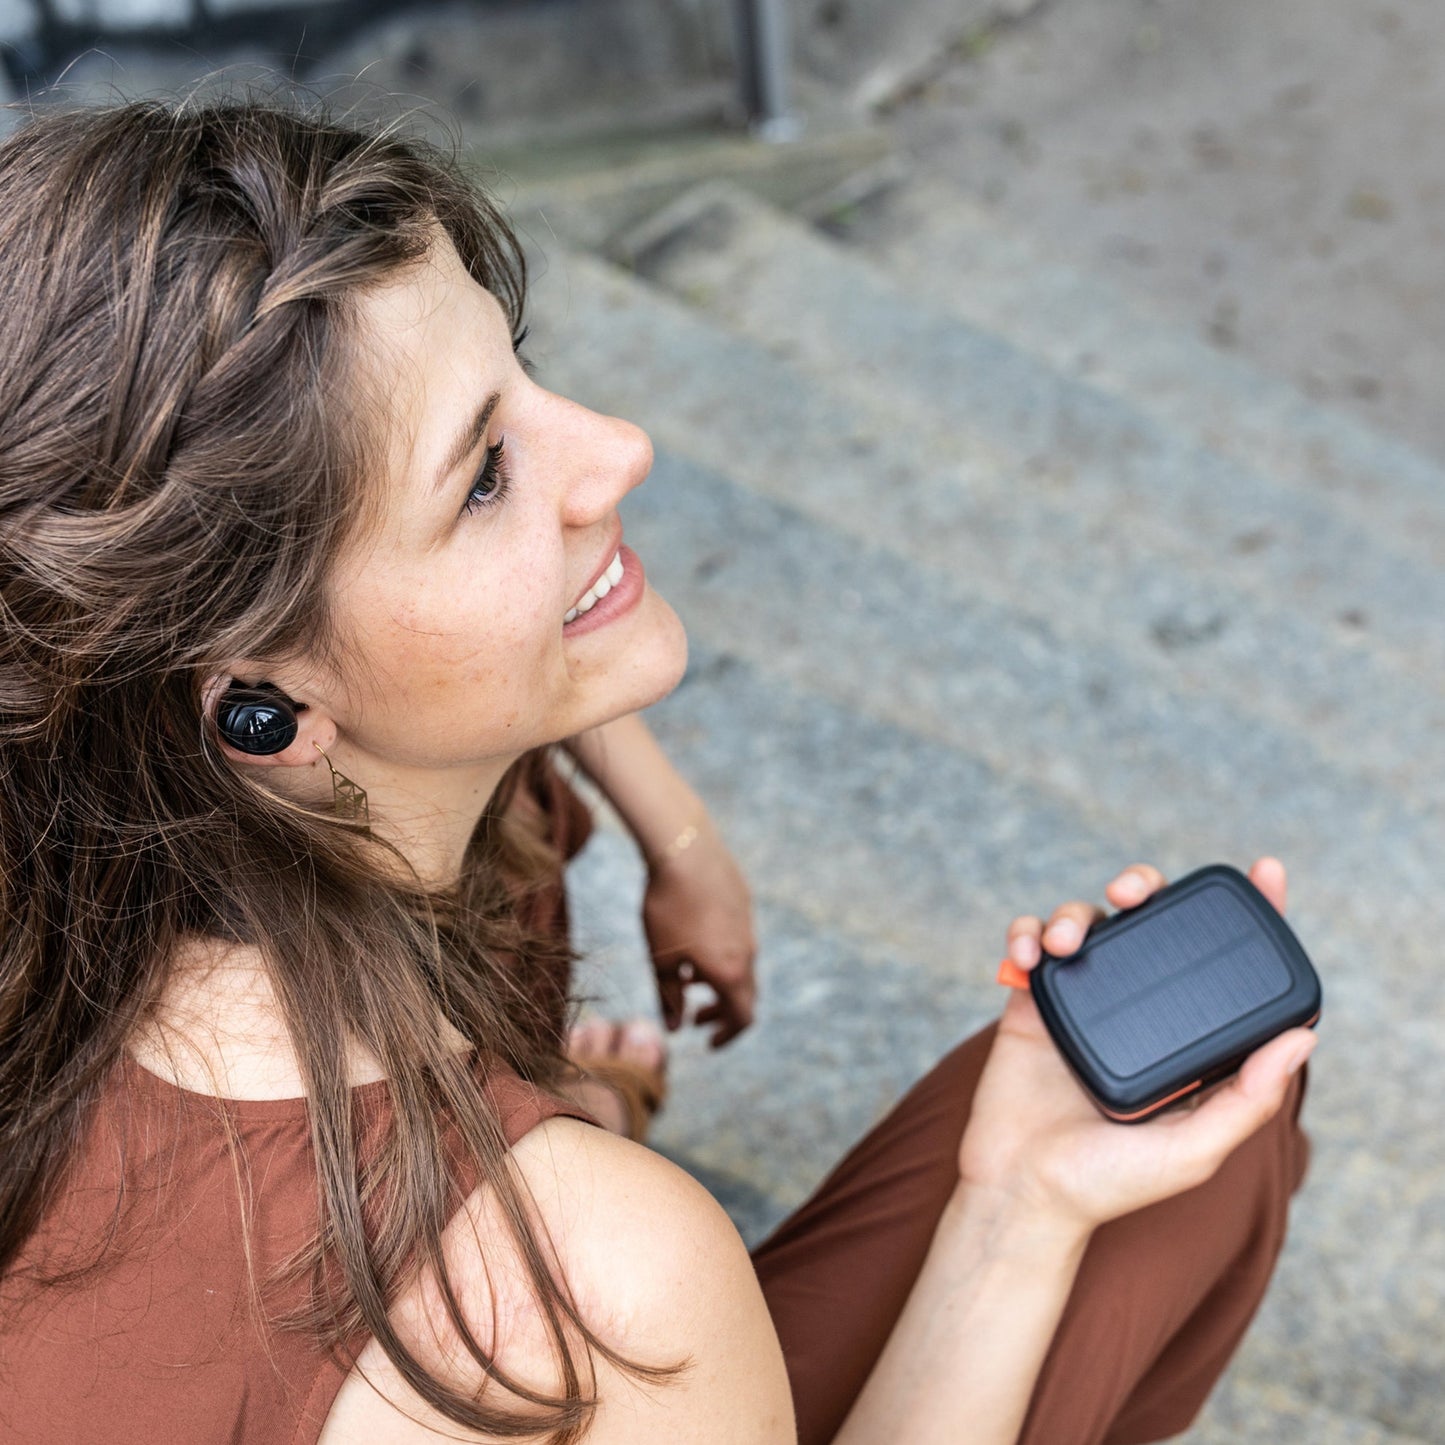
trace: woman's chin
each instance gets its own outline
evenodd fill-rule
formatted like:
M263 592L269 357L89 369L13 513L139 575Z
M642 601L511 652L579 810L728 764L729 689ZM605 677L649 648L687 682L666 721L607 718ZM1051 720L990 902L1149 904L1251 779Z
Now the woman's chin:
M617 715L637 712L658 702L673 692L685 676L688 660L688 640L683 624L671 605L656 593L650 593L644 602L650 613L646 649L639 648L630 660L631 664L628 691L633 695L629 704L621 708Z
M626 645L615 649L604 663L600 658L589 659L590 681L584 684L582 716L574 712L565 736L572 737L623 716L638 713L667 697L684 678L688 660L688 643L683 624L671 606L650 588L632 615Z
M675 610L659 596L657 602L670 620L671 630L670 646L671 666L667 671L666 685L655 701L668 695L679 685L686 673L689 649L688 640L684 625Z

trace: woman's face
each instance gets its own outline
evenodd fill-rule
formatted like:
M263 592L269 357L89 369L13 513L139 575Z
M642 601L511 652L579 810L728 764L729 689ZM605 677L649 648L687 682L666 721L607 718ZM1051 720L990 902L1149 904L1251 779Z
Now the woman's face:
M594 413L533 383L516 358L506 317L496 299L469 277L450 242L440 241L427 261L365 296L360 305L369 391L390 408L380 517L335 569L330 598L347 645L346 685L328 703L346 747L399 770L468 767L507 759L652 703L677 684L686 662L685 636L673 610L647 586L637 558L623 546L617 504L650 470L653 450L645 433L629 423Z

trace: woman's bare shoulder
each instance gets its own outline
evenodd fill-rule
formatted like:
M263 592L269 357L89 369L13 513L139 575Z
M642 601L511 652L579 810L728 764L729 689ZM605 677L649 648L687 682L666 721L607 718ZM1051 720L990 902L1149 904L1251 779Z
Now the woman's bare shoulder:
M513 1170L582 1318L607 1345L638 1365L683 1367L667 1383L646 1383L596 1359L597 1412L588 1445L742 1445L790 1445L795 1438L789 1391L778 1342L743 1242L717 1202L683 1171L648 1149L575 1121L558 1117L532 1130L511 1151ZM494 1196L484 1188L473 1195L446 1231L447 1256L465 1316L477 1339L507 1371L537 1390L558 1390L560 1383L552 1348ZM373 1341L344 1385L321 1436L322 1445L416 1445L467 1437L410 1391ZM434 1283L423 1280L397 1304L392 1320L425 1363L453 1383L473 1385L481 1378L448 1325Z

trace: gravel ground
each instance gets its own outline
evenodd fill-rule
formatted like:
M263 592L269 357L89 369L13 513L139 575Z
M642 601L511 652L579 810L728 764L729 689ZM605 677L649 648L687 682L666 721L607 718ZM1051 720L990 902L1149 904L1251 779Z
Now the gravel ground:
M1004 218L1051 240L1061 257L1125 285L1177 320L1436 457L1445 457L1445 409L1437 400L1445 374L1445 149L1445 8L1435 0L1270 0L1208 0L1051 0L1022 22L975 33L897 89L886 109L904 146L925 166L996 208Z

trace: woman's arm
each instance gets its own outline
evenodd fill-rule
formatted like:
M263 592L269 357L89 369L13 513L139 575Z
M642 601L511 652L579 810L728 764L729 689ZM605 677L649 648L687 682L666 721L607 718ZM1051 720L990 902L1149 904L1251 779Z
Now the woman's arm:
M1204 1183L1236 1148L1281 1108L1292 1077L1314 1048L1315 1036L1307 1029L1290 1030L1254 1053L1235 1077L1209 1094L1193 1111L1168 1112L1141 1126L1123 1126L1103 1119L1067 1071L1027 991L1010 996L960 1146L958 1186L937 1228L929 1254L890 1339L837 1438L837 1445L873 1445L889 1438L890 1422L910 1445L939 1445L965 1438L973 1445L1014 1445L1043 1359L1058 1323L1087 1241L1097 1225ZM1046 928L1038 918L1017 918L1009 931L1010 959L1024 970L1037 964L1046 932L1050 952L1064 957L1076 951L1100 910L1076 901L1056 909ZM1136 906L1165 884L1157 870L1141 865L1121 873L1105 891L1116 907ZM1282 866L1269 858L1256 863L1250 876L1277 908L1285 906L1285 878Z
M678 773L639 715L628 715L579 736L566 745L572 755L612 803L637 842L649 869L642 917L656 973L664 1023L673 1030L683 1023L685 984L697 981L713 989L715 1000L697 1013L696 1023L715 1026L711 1041L715 1048L730 1041L753 1021L756 993L753 965L757 949L749 891L742 873L698 795Z
M912 1445L1014 1445L1036 1380L1067 1299L1090 1233L1069 1222L1014 1209L1003 1199L961 1185L945 1210L919 1276L886 1347L835 1440L835 1445L879 1445L888 1440L907 1440Z
M718 1203L682 1170L643 1147L569 1119L553 1119L526 1134L508 1156L525 1199L530 1196L539 1239L552 1242L557 1268L589 1326L610 1346L637 1364L684 1367L672 1380L652 1384L595 1359L598 1408L585 1445L796 1445L791 1398L779 1343L744 1245ZM509 1374L538 1391L560 1392L561 1382L546 1332L539 1325L503 1219L490 1192L480 1189L448 1227L444 1239L450 1275L470 1329ZM329 1414L318 1445L442 1445L443 1441L479 1440L432 1409L403 1381L374 1340L364 1350ZM423 1282L401 1299L391 1312L394 1324L425 1365L457 1388L476 1391L483 1383L480 1371L459 1346L436 1288Z
M697 825L707 812L704 803L676 770L640 715L630 714L576 736L563 746L608 798L637 843L650 870L666 863L669 849L688 827Z

